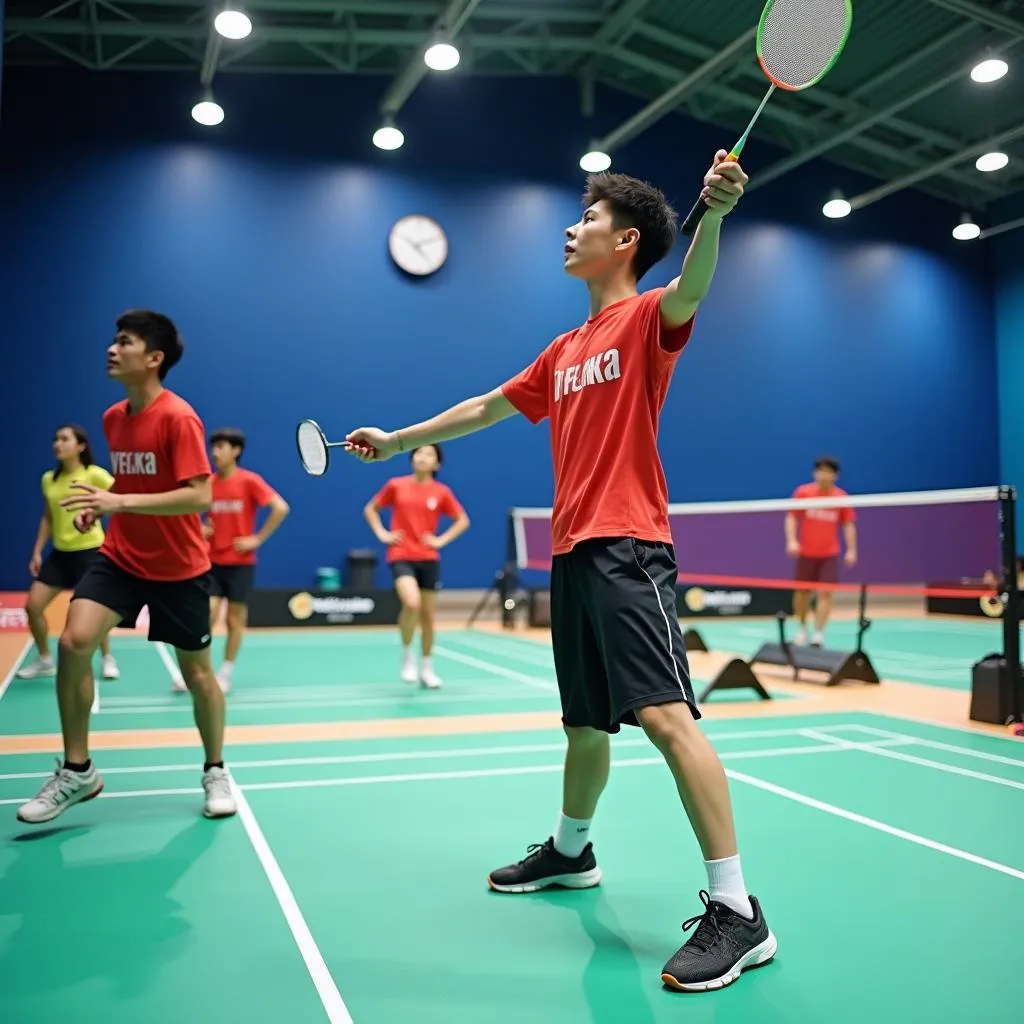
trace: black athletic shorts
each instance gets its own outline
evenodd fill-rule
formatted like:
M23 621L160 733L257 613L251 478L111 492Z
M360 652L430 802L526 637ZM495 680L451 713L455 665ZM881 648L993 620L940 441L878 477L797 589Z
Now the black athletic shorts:
M211 597L226 598L230 603L247 604L253 587L254 577L254 566L250 564L242 565L225 565L213 563L211 571Z
M436 591L441 589L442 585L440 574L440 562L436 560L413 561L401 560L390 564L393 579L397 580L400 576L413 576L421 590L427 590Z
M74 590L98 555L98 548L77 551L68 551L52 550L43 562L36 579L47 586L64 590Z
M145 580L125 571L104 555L98 556L75 590L72 599L88 599L105 607L121 616L121 626L133 627L143 607L149 606L149 639L166 643L183 651L198 651L210 646L210 596L211 582L209 573L188 580L163 582Z
M551 579L552 641L564 723L568 727L587 726L615 734L623 724L637 726L636 708L685 700L696 719L700 717L691 685L685 646L676 611L677 566L672 545L628 538L598 538L581 542L567 554L554 556Z

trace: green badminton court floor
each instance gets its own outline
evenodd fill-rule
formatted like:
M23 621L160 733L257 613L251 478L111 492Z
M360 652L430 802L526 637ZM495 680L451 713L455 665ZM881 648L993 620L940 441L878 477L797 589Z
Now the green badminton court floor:
M229 721L234 725L433 720L437 728L416 736L235 745L228 757L241 796L239 817L218 823L201 819L199 746L104 750L95 756L108 785L103 797L33 831L15 820L15 805L35 791L52 766L46 755L7 754L0 765L0 1021L12 1024L271 1024L406 1024L575 1024L843 1022L1020 1022L1015 982L1024 909L1024 745L1014 740L869 713L800 714L800 698L783 717L706 721L730 775L747 883L761 899L780 944L777 961L720 993L687 996L663 991L658 970L683 939L680 923L697 912L704 868L667 771L640 733L628 730L613 742L615 768L593 834L606 881L596 890L503 897L486 890L485 875L550 835L558 809L563 745L557 728L459 733L460 718L557 710L550 650L524 638L465 631L441 633L435 661L446 687L431 693L397 682L394 634L340 631L249 635L230 698ZM172 694L161 651L133 637L116 638L123 679L103 686L95 730L148 731L190 726L190 699ZM52 734L57 726L52 681L14 682L0 704L0 737ZM895 623L878 647L916 657L947 658L934 639ZM967 623L948 663L992 650L999 637Z

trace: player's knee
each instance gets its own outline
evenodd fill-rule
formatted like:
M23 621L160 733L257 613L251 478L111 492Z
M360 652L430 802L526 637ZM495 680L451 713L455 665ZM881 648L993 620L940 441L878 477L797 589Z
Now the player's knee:
M569 745L576 749L595 748L609 742L609 734L603 731L589 727L577 727L563 726Z
M647 736L656 747L664 753L677 743L684 742L697 726L690 707L684 701L675 701L668 703L648 706L636 710L637 719Z
M247 606L243 605L229 605L227 616L227 623L229 630L243 631L247 623Z
M59 641L59 652L62 657L89 656L94 652L99 643L99 637L91 630L86 629L77 624L69 622L64 628Z
M192 692L216 689L220 692L212 666L202 662L190 661L179 666L187 688Z
M422 610L421 598L417 592L416 594L409 594L402 597L403 608L407 613L419 616Z

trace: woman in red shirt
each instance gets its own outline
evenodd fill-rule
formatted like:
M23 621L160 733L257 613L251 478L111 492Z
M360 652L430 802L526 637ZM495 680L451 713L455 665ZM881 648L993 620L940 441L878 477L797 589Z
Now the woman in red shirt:
M387 558L402 607L398 622L403 646L401 678L410 683L418 681L426 688L437 689L442 683L431 665L437 594L441 587L439 551L461 535L470 525L470 519L449 488L435 479L443 458L440 445L424 445L411 452L412 474L390 479L364 509L364 516L380 542L388 547ZM422 659L417 669L412 647L417 623L420 627ZM436 535L442 514L454 520L444 534ZM392 508L390 528L386 528L380 519L380 509Z

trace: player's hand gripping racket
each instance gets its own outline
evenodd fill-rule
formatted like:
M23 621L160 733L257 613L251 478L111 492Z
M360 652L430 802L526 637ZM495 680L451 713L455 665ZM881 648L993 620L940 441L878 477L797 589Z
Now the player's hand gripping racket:
M329 465L330 449L344 447L346 442L329 442L317 422L311 419L305 419L299 423L296 432L296 441L299 454L303 467L308 474L320 477L326 473Z
M734 162L738 159L756 122L776 88L788 91L800 91L819 83L836 63L848 39L853 17L852 0L767 0L760 19L756 39L756 54L761 67L771 85L740 138L729 152L727 159ZM682 226L683 234L689 236L695 232L708 207L702 196L691 209Z

